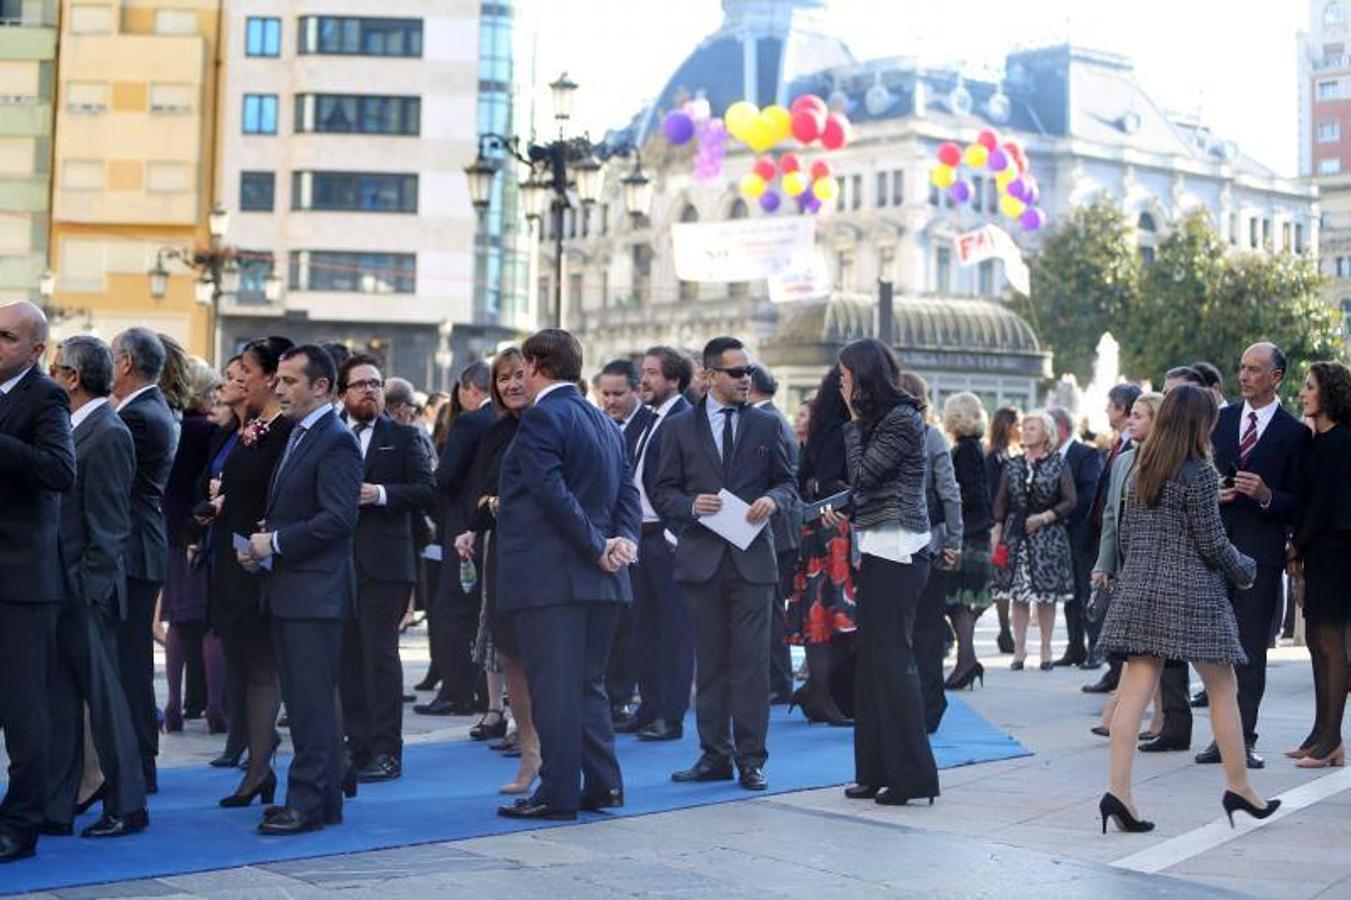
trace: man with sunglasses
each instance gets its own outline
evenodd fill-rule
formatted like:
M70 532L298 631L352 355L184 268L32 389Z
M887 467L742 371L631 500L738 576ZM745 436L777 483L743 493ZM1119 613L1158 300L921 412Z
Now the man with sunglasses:
M762 527L777 510L790 508L797 496L795 478L782 437L782 425L773 415L746 405L753 369L743 344L734 337L718 337L707 343L702 356L709 392L696 407L673 416L663 431L660 465L653 502L667 529L678 536L674 574L693 619L696 666L696 712L702 755L691 768L672 774L674 782L731 781L735 762L743 789L764 790L768 784L763 771L770 702L769 667L770 617L779 578L772 530L763 526L744 551L700 522L722 510L724 489L748 504L747 521Z
M354 552L358 588L356 616L345 623L341 692L347 747L361 783L395 780L402 775L403 672L399 655L399 630L416 577L413 518L432 510L434 481L430 457L416 428L396 422L386 414L385 384L375 358L359 353L347 359L338 372L338 388L347 424L357 439L364 465Z

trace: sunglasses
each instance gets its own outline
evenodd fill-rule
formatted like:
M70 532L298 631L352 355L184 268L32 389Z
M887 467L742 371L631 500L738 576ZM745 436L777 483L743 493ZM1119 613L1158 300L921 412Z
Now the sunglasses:
M727 375L732 379L739 380L748 377L753 374L756 368L754 365L720 368L714 366L713 370Z

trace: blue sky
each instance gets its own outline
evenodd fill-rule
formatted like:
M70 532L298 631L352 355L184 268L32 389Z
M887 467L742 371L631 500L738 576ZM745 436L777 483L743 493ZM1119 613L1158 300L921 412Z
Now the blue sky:
M1063 42L1068 36L1078 43L1132 57L1141 80L1165 108L1201 112L1203 121L1280 174L1295 175L1297 167L1296 33L1307 17L1307 0L1142 0L1128 4L1106 0L912 0L884 5L873 0L830 0L829 22L860 59L914 54L923 62L965 61L974 64L999 64L1009 49ZM533 26L539 82L546 82L564 68L584 87L578 98L578 120L595 134L627 120L643 101L655 95L686 53L722 21L719 0L529 0L523 21Z

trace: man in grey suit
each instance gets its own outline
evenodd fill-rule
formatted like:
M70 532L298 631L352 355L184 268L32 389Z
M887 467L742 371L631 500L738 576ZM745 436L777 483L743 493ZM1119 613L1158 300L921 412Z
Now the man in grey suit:
M162 502L177 447L179 427L157 384L166 360L165 348L154 331L136 326L114 337L111 348L114 368L113 389L117 412L131 433L135 447L137 468L130 504L130 530L126 546L127 608L118 633L118 656L121 679L140 748L147 792L157 792L155 760L158 750L158 723L154 693L153 622L155 603L165 577L168 547Z
M125 612L127 599L123 549L130 530L130 496L137 468L132 435L107 400L112 389L113 360L108 345L94 336L74 336L60 343L50 375L69 395L76 456L76 478L72 490L62 496L59 553L64 575L64 597L57 623L57 644L51 684L52 730L44 834L70 835L86 753L96 750L103 775L103 817L81 833L86 837L120 837L143 830L149 824L140 749L120 680L117 662L118 625ZM94 748L85 746L85 709L88 705Z
M267 808L258 830L265 835L294 835L341 823L344 758L336 697L344 620L353 612L356 590L353 550L364 465L356 437L338 418L331 401L337 372L328 353L316 345L298 345L281 356L276 390L283 413L297 423L273 473L264 523L249 539L249 549L238 553L240 564L253 572L262 569L262 594L272 616L274 644L295 753L289 772L285 806Z
M776 511L790 508L796 498L795 477L784 446L781 423L769 414L745 405L753 368L740 340L722 336L707 343L702 357L710 392L693 409L674 415L662 430L662 450L653 502L667 529L677 535L675 576L694 621L696 669L696 715L703 754L694 766L671 776L677 782L730 780L735 759L744 789L765 790L765 739L768 725L770 616L779 580L772 530L763 527L744 551L700 523L700 518L720 512L724 488L748 505L747 522L765 525Z
M800 543L800 514L795 502L791 508L777 510L771 521L779 571L779 587L771 617L770 652L770 676L771 704L784 704L790 701L793 688L790 652L786 640L786 600L791 593L797 566ZM781 422L784 444L793 473L797 472L799 452L797 437L791 424L772 401L779 388L777 380L767 368L757 365L753 372L748 401L751 406L773 415Z

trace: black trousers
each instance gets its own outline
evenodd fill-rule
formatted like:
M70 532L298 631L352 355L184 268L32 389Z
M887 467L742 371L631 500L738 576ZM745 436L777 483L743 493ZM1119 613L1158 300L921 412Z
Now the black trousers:
M769 714L769 619L777 584L749 584L740 577L732 561L731 551L726 551L712 579L699 583L681 583L680 588L693 622L696 684L695 705L700 740L704 761L723 766L735 760L739 768L762 767L768 756L766 742Z
M632 610L628 604L621 605L606 671L606 691L611 709L625 708L632 698L637 680L637 659L635 653L634 631Z
M54 603L16 603L0 601L0 696L0 728L3 732L9 761L7 790L0 806L0 830L20 840L34 839L44 818L51 727L48 674L52 659L58 605Z
M615 754L609 702L605 687L605 671L621 604L596 602L592 603L569 603L515 610L512 614L522 650L522 660L531 694L532 718L539 735L542 760L539 785L532 798L563 811L577 811L581 792L599 794L622 789L622 777Z
M344 622L344 645L340 686L347 746L355 764L361 767L380 754L402 760L403 673L399 650L399 629L413 586L411 582L386 581L364 578L359 583L356 615Z
M688 712L694 673L694 643L690 612L674 579L674 551L660 532L641 538L638 563L632 568L634 640L637 659L639 688L642 700L636 715L639 722L645 724L658 719L681 724Z
M430 616L430 629L434 637L432 648L434 662L442 681L437 697L459 704L473 704L482 673L471 657L476 636L479 614L479 596L477 588L467 594L461 587L457 566L443 563Z
M1088 645L1085 610L1091 594L1091 569L1096 560L1096 544L1091 559L1087 551L1077 548L1072 551L1072 559L1074 591L1073 599L1066 602L1064 606L1068 640L1065 657L1076 663L1084 662L1087 658Z
M1189 666L1185 661L1169 660L1165 662L1160 688L1163 698L1164 715L1165 719L1162 737L1168 741L1190 746L1192 734L1193 720L1190 704L1190 679Z
M1281 569L1268 566L1258 566L1254 586L1247 590L1231 590L1230 596L1238 626L1240 643L1248 659L1247 664L1235 667L1238 690L1238 703L1246 743L1251 746L1256 743L1258 736L1256 729L1260 704L1265 691L1268 646L1273 622L1281 596Z
M798 557L798 550L787 550L778 554L779 583L770 620L770 690L772 695L786 697L792 693L794 682L791 663L791 656L786 634L786 602L792 591Z
M107 814L124 815L146 807L145 782L140 749L120 680L117 656L117 623L110 611L78 602L63 603L57 622L56 648L51 681L51 741L45 816L50 821L69 824L74 820L86 752L96 752L107 790L103 808ZM85 709L87 704L94 747L85 746Z
M860 784L888 787L902 798L932 797L940 794L936 765L925 731L920 682L913 646L913 633L917 607L929 575L929 559L918 556L908 565L864 554L857 584L857 667L855 685L855 749L856 781Z
M948 627L946 619L946 582L942 572L931 571L918 600L913 627L913 650L920 683L926 734L937 731L947 707L943 671Z
M127 617L117 626L118 661L122 686L127 702L131 721L143 760L150 761L157 755L159 729L154 688L154 643L152 629L155 606L162 582L128 577L127 582Z
M282 619L273 617L272 631L283 697L289 719L294 755L289 771L285 805L312 819L340 812L342 807L342 778L345 762L338 712L337 690L342 645L343 621L339 619Z

